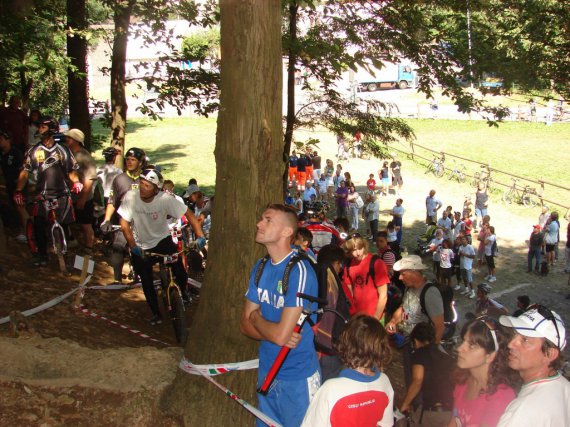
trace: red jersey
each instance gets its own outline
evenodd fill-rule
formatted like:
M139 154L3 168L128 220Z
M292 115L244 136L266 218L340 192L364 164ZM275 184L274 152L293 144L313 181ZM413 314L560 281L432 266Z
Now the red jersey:
M352 294L350 312L351 316L357 313L364 313L371 316L375 315L378 302L378 287L387 285L390 281L385 263L379 258L374 265L374 283L369 274L370 270L370 263L373 255L369 253L362 261L358 261L354 258L350 260L349 267L345 269L345 272L343 280L345 285L352 287Z
M372 178L368 180L366 184L369 191L374 191L376 186L376 181Z

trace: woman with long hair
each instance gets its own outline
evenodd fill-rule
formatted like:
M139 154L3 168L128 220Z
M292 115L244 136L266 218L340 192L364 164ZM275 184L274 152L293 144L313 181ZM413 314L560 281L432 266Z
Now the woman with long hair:
M520 385L520 375L508 366L508 356L509 352L507 345L511 336L508 328L505 328L493 319L488 317L480 317L471 321L464 326L461 334L463 342L458 349L456 384L453 394L454 399L453 414L447 427L491 427L495 426L508 405L515 397L515 389Z

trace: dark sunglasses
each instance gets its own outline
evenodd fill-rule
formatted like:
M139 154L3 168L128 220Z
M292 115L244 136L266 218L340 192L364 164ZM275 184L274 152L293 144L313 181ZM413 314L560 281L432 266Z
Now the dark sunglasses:
M527 311L535 309L545 320L552 321L553 325L554 325L557 337L557 347L560 351L561 341L559 330L556 322L557 318L554 315L551 310L544 306L539 304L533 304L527 308ZM536 330L537 325L532 329Z
M355 233L351 233L345 240L346 241L350 240L354 238L357 238L362 237L360 233L356 232Z

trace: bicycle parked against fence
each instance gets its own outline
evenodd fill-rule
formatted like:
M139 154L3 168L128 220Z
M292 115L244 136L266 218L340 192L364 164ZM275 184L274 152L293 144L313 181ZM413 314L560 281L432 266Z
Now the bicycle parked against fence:
M437 177L442 177L445 173L445 168L444 164L445 160L445 156L443 153L440 157L436 156L434 156L433 160L429 163L425 172L426 175L430 172L431 172Z
M510 204L514 201L525 206L530 207L535 207L538 203L538 194L536 189L526 185L523 187L518 187L516 183L520 180L516 178L510 178L513 182L512 186L504 190L502 197L503 202Z
M466 167L463 165L459 165L455 159L453 159L453 168L450 172L448 177L449 181L454 179L458 181L456 182L463 183L466 181Z
M488 192L494 190L494 182L492 178L491 172L491 168L487 165L480 165L481 171L479 172L475 172L472 180L471 185L477 188L479 187L479 184L483 183Z

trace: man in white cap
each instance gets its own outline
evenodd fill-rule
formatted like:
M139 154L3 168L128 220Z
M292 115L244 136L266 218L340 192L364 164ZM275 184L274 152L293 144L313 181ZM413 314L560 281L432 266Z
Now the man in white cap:
M566 333L563 321L558 314L541 305L533 305L518 317L506 316L500 316L500 323L505 326L513 328L516 333L509 343L509 366L519 372L524 384L516 399L512 401L499 421L498 427L511 427L570 426L570 382L557 372L562 366L561 352L566 344Z
M406 287L401 306L395 311L390 321L386 326L386 330L390 335L399 332L407 338L403 353L404 372L407 386L411 380L411 347L408 337L416 325L422 322L427 322L432 324L435 330L435 343L440 343L444 330L444 312L443 301L440 291L431 283L427 279L423 273L428 267L424 265L420 257L416 255L409 255L396 262L393 267L394 271L400 272L400 279Z
M88 255L91 255L94 242L94 232L93 228L94 214L94 204L93 199L95 184L97 177L97 173L96 164L89 151L83 147L85 137L83 132L78 129L71 129L64 133L66 145L76 159L79 166L78 173L80 181L83 185L82 189L77 195L72 197L74 203L76 218L76 222L80 225L85 238L85 250Z

